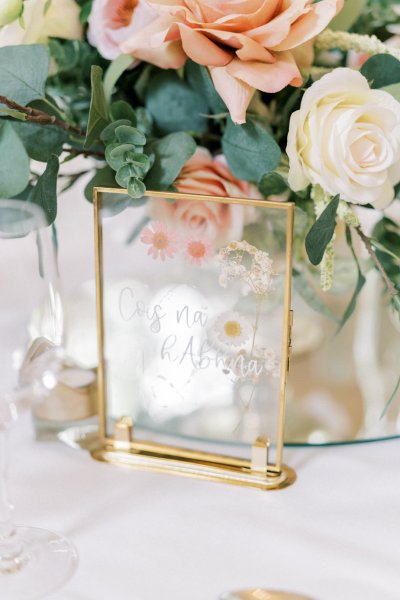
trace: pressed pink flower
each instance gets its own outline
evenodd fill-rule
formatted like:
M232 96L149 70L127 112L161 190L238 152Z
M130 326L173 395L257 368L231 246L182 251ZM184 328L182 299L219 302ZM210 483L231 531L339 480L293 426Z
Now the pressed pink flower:
M208 239L203 237L195 236L191 236L185 240L182 245L183 249L183 254L186 259L194 265L199 266L203 264L208 261L211 257L213 253L212 245Z
M177 245L178 239L176 233L161 222L158 221L150 223L150 225L144 228L141 234L140 239L143 243L150 246L148 250L148 255L152 256L155 260L160 257L163 262L167 258L174 258L174 256L178 251Z
M158 12L158 18L142 30L131 35L120 46L123 51L164 68L180 68L188 58L197 63L208 67L216 89L228 107L233 121L237 123L244 123L246 119L246 110L256 89L269 93L276 93L289 85L302 86L302 77L299 69L308 53L302 52L302 46L308 43L324 29L343 6L343 0L255 0L167 0L148 0L150 6Z

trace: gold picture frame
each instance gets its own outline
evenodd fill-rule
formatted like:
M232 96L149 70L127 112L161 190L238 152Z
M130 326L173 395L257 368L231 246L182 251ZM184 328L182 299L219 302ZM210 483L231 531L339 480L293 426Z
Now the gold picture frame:
M99 422L100 446L91 452L92 456L97 460L121 466L164 472L267 490L283 488L293 483L296 478L295 472L283 463L286 382L291 350L291 332L293 320L293 312L291 308L291 287L294 205L289 202L276 202L243 198L227 198L169 192L147 191L145 195L150 198L160 198L172 201L181 200L227 204L240 204L245 206L275 209L286 212L285 273L284 277L282 345L280 375L278 421L275 459L272 463L269 459L270 441L264 437L257 437L252 445L251 458L247 459L139 439L134 435L134 424L131 417L123 415L115 422L113 435L107 434L107 405L104 306L103 241L103 225L101 213L104 195L109 194L126 196L128 191L118 188L95 187L94 193L95 252L96 258L96 297L99 358L98 374Z

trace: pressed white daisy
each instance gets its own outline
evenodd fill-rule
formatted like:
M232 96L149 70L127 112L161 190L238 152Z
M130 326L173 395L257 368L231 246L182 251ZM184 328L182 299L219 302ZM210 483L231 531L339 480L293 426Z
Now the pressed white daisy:
M220 315L215 321L213 326L210 332L210 336L214 342L223 347L230 347L239 348L244 346L250 339L253 333L253 328L251 324L244 316L237 312L230 311Z

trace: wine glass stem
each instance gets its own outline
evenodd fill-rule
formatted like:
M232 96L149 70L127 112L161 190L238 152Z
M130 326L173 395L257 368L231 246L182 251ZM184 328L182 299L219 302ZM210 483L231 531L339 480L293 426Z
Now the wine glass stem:
M13 507L9 501L8 492L8 433L6 429L0 427L0 573L5 571L8 572L13 571L19 566L23 548L19 540L17 535L13 517Z

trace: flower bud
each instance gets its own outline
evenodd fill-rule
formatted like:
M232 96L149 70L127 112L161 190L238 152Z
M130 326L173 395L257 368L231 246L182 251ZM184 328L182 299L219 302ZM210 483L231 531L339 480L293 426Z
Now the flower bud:
M0 0L0 27L7 25L18 19L22 12L23 8L23 0Z

